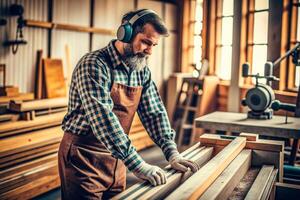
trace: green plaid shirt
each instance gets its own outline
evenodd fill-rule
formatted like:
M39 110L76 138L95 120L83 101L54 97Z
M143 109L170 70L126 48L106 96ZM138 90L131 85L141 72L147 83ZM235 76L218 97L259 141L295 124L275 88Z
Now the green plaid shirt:
M73 72L69 95L68 112L64 118L63 123L63 130L76 134L86 134L91 130L100 142L104 144L114 157L122 160L129 170L134 171L144 162L133 147L129 138L124 132L117 117L112 111L114 105L110 95L110 89L113 81L130 86L143 86L142 94L137 112L145 128L152 139L162 150L167 160L169 159L172 154L177 152L177 148L174 141L175 133L170 126L166 111L155 84L152 80L150 71L147 66L139 70L133 69L127 66L122 60L114 45L114 41L112 41L104 48L87 54L81 58Z

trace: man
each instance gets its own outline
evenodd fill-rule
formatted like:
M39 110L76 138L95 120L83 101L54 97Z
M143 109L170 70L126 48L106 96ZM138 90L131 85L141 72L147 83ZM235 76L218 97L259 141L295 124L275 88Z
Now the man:
M78 63L73 73L69 99L68 112L63 121L63 129L65 133L59 149L59 169L62 186L62 199L108 199L125 189L126 181L126 167L138 177L148 181L154 186L166 183L166 177L163 170L156 166L148 164L139 156L128 137L129 130L136 110L144 126L152 139L162 150L166 158L174 169L185 172L190 168L194 173L199 167L193 162L185 159L178 153L174 138L175 134L171 127L163 104L154 83L151 79L150 71L146 64L146 58L151 55L153 47L157 45L160 37L168 34L167 29L160 18L154 11L144 9L125 14L122 20L122 24L118 30L118 40L113 40L105 48L86 54Z

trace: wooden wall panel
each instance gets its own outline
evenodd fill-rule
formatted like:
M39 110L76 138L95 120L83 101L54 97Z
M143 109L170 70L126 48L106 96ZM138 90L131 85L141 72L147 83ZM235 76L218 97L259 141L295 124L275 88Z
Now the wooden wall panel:
M134 0L96 0L95 2L94 13L94 27L104 28L113 30L117 31L117 28L120 26L122 17L125 13L129 12L134 10ZM107 45L112 39L116 38L116 36L111 36L98 34L94 34L93 37L92 50L95 50L103 47Z
M89 33L84 33L61 30L52 30L51 58L59 58L63 60L64 74L66 76L68 72L66 49L68 46L69 50L69 54L70 70L74 68L81 57L89 51ZM89 3L86 2L86 0L62 1L58 0L54 0L53 5L53 22L69 24L73 24L85 26L89 26L90 14L90 10Z

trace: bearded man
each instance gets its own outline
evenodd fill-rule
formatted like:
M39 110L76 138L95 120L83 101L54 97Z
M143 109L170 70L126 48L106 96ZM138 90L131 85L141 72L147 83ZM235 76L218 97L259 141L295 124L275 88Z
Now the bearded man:
M124 190L126 186L126 167L139 178L149 181L154 186L166 183L166 177L164 172L161 168L146 163L139 155L132 145L128 135L135 112L137 112L143 124L151 138L162 150L166 158L174 169L185 172L190 168L194 173L198 168L194 162L184 159L178 152L177 147L174 141L175 133L171 127L166 111L155 84L151 78L151 74L146 61L151 54L153 49L158 43L161 36L168 36L168 31L160 17L153 10L141 9L124 15L117 34L117 40L113 40L104 48L87 54L79 61L73 72L69 98L68 111L63 121L64 136L59 149L59 170L61 181L62 199L108 199Z

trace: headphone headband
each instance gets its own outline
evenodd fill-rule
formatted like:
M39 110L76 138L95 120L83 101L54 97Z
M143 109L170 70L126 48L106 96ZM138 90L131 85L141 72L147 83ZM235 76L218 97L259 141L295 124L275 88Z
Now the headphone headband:
M144 16L149 14L153 14L157 15L153 10L145 9L147 10L143 10L135 14L128 22L133 26L133 25L136 21Z

